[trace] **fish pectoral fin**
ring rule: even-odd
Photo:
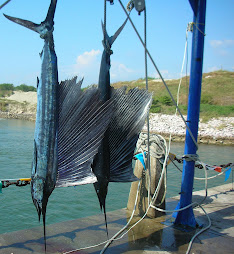
[[[37,145],[35,139],[34,140],[34,147],[33,162],[32,169],[34,170],[33,175],[35,175],[37,170]]]

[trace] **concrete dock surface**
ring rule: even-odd
[[[111,254],[116,254],[120,253],[131,254],[149,254],[182,253],[186,253],[190,241],[194,234],[200,230],[200,228],[187,232],[178,229],[173,226],[171,213],[169,213],[154,219],[146,218],[133,228],[120,239],[113,242],[104,253]],[[208,196],[203,205],[203,207],[211,219],[212,224],[211,228],[204,232],[196,238],[192,246],[190,253],[198,254],[207,253],[217,254],[224,253],[234,253],[234,192],[231,184],[224,185],[208,189]],[[47,253],[53,253],[55,254],[68,252],[73,250],[95,245],[107,240],[103,215],[100,213],[99,215],[68,221],[47,226]],[[29,254],[33,253],[37,254],[44,253],[43,230],[43,226],[15,232],[0,234],[0,254]],[[110,238],[126,225],[128,219],[131,213],[124,209],[107,213],[109,236]],[[207,217],[198,206],[194,211],[197,222],[204,225],[204,227],[208,225]],[[94,253],[100,253],[105,244],[103,244],[97,247],[79,250],[72,252],[77,254]],[[166,209],[175,209],[179,197],[175,197],[167,200],[166,205]],[[205,196],[205,190],[194,192],[194,201],[199,202]],[[140,218],[135,216],[131,222],[130,225],[139,220]]]

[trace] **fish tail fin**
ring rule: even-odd
[[[16,23],[27,28],[36,32],[39,33],[39,27],[41,26],[30,21],[14,17],[4,14],[3,14],[5,17],[11,21]]]
[[[104,36],[108,42],[110,46],[111,47],[114,42],[122,31],[127,22],[129,18],[128,16],[124,22],[115,33],[113,36],[109,37],[109,36],[104,26],[103,21],[102,24],[102,28]]]
[[[46,18],[41,24],[37,24],[30,21],[14,17],[9,16],[5,14],[3,14],[6,18],[14,22],[27,28],[40,34],[42,31],[42,27],[43,27],[45,23],[47,28],[48,26],[51,30],[54,24],[54,18],[55,10],[57,2],[57,0],[51,0],[50,6],[48,10]]]
[[[54,22],[53,23],[55,12],[56,7],[57,3],[57,0],[51,0],[51,1],[47,14],[45,21],[43,23],[47,22],[51,23],[51,26],[53,26]]]

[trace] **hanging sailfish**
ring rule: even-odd
[[[111,98],[115,100],[115,105],[110,124],[105,134],[97,155],[95,157],[94,162],[92,167],[98,181],[94,185],[99,201],[102,210],[103,208],[107,230],[106,208],[105,203],[109,182],[129,182],[138,180],[133,174],[132,163],[135,148],[141,129],[142,129],[152,101],[152,95],[145,90],[141,90],[137,88],[132,89],[126,94],[126,87],[115,90],[110,85],[110,57],[112,53],[111,47],[116,39],[123,29],[128,19],[128,17],[123,24],[113,36],[109,37],[102,23],[102,26],[105,40],[103,42],[104,48],[101,62],[98,87],[101,93],[102,99],[104,102]]]
[[[91,165],[109,123],[112,109],[110,100],[105,103],[101,102],[99,92],[97,88],[91,88],[84,92],[81,91],[82,79],[77,85],[76,78],[58,83],[57,57],[54,48],[53,32],[54,26],[54,17],[57,0],[51,0],[50,6],[45,21],[39,24],[5,15],[9,20],[28,28],[40,34],[40,36],[44,41],[44,46],[41,55],[42,60],[41,73],[41,77],[38,83],[37,94],[38,101],[34,141],[34,151],[32,169],[31,191],[33,202],[36,208],[40,221],[41,213],[43,217],[45,248],[46,251],[46,233],[45,229],[46,209],[49,197],[56,186],[61,187],[90,183],[94,183],[97,179],[91,170]]]
[[[36,24],[32,22],[25,20],[8,16],[4,14],[6,18],[16,23],[26,27],[40,34],[40,36],[44,41],[44,46],[41,55],[42,60],[41,73],[41,77],[38,83],[37,92],[37,96],[38,100],[37,105],[37,110],[34,140],[34,152],[32,165],[31,186],[31,191],[33,202],[36,208],[40,221],[41,214],[43,215],[44,235],[45,237],[45,222],[46,210],[48,199],[55,187],[56,182],[57,168],[58,163],[57,148],[58,108],[58,80],[57,59],[54,47],[53,32],[55,8],[56,8],[57,0],[52,0],[45,20],[40,24]]]

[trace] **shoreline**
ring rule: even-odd
[[[198,136],[198,143],[202,144],[206,144],[229,145],[234,146],[234,117],[220,117],[216,119],[211,119],[207,122],[203,122],[200,117]],[[15,91],[14,94],[8,97],[4,98],[5,107],[4,111],[0,111],[0,118],[15,119],[25,120],[30,121],[36,121],[36,116],[37,92],[29,92]],[[172,141],[177,142],[184,142],[186,130],[185,125],[180,116],[176,115],[169,115],[158,113],[150,113],[149,119],[150,121],[150,132],[161,135],[168,141],[170,134],[172,135]],[[147,126],[145,125],[142,131],[145,132],[147,131]],[[186,116],[183,117],[186,119]]]
[[[234,146],[234,135],[233,137],[227,136],[217,136],[217,137],[209,135],[204,135],[200,134],[199,136],[198,134],[198,141],[197,139],[198,144],[222,145],[233,146]],[[0,110],[0,118],[9,119],[15,119],[29,121],[35,122],[36,118],[36,117],[35,113],[23,113],[5,112],[1,112]],[[170,133],[172,136],[171,141],[176,142],[185,142],[185,134],[178,133],[174,132],[174,133],[169,131],[171,130],[162,131],[158,131],[151,128],[150,133],[158,134],[164,137],[166,141],[168,141],[170,137]],[[142,131],[142,132],[146,133],[146,127],[144,127]]]
[[[204,136],[198,135],[197,143],[200,144],[218,145],[233,146],[234,146],[234,138],[230,137],[217,137],[217,138],[210,136]],[[185,135],[172,134],[171,141],[174,142],[185,142]],[[153,132],[151,131],[150,133],[158,134],[162,136],[163,136],[166,141],[169,141],[170,135],[169,133],[163,133]]]

